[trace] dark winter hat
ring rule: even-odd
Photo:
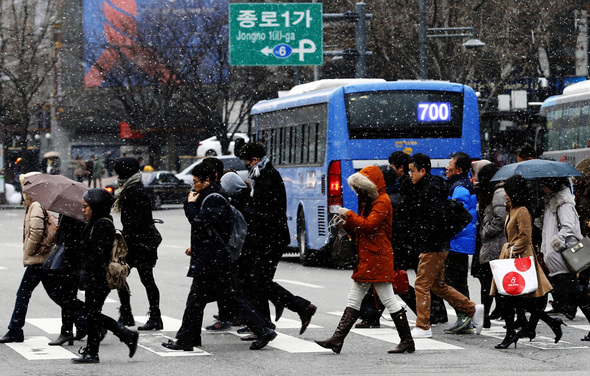
[[[107,216],[110,214],[111,209],[114,199],[110,193],[105,190],[101,189],[90,189],[84,193],[82,197],[90,207],[92,211],[92,218],[99,218]]]
[[[115,162],[114,168],[116,173],[120,179],[127,179],[129,178],[140,170],[140,165],[138,160],[134,158],[130,157],[121,157],[123,158],[118,158]]]

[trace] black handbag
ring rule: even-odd
[[[577,273],[584,270],[590,266],[590,238],[586,236],[574,245],[568,248],[561,252],[561,254],[571,272]]]
[[[340,225],[338,225],[338,233],[335,241],[332,247],[332,253],[331,257],[333,264],[337,267],[350,267],[356,264],[357,254],[357,246],[354,234],[349,233]]]
[[[66,268],[65,255],[65,243],[62,242],[55,245],[53,250],[43,265],[43,269],[58,272],[64,272]]]

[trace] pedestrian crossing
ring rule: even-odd
[[[27,336],[23,343],[7,343],[8,347],[29,361],[70,359],[76,356],[78,347],[47,346],[49,341],[60,333],[61,318],[28,318],[27,323],[36,327],[45,332],[48,336]],[[141,332],[138,347],[158,357],[184,357],[209,356],[213,354],[200,348],[195,347],[193,351],[175,351],[162,347],[161,343],[173,338],[181,325],[181,319],[166,316],[162,316],[164,331],[146,332]],[[300,328],[300,321],[284,317],[276,323],[277,338],[266,347],[293,354],[308,353],[331,353],[331,350],[324,349],[311,340],[287,334]],[[450,351],[465,350],[457,342],[456,337],[449,335],[435,335],[435,338],[423,338],[415,339],[416,351]],[[391,320],[381,318],[381,328],[361,329],[352,328],[352,334],[379,341],[394,344],[399,343],[399,338]],[[541,350],[553,350],[584,349],[589,348],[584,342],[572,343],[563,339],[555,345],[553,338],[538,335],[531,343],[526,339],[519,341],[518,347],[524,346]],[[497,339],[498,343],[502,340],[505,334],[503,322],[493,320],[491,328],[483,330],[480,335]],[[208,332],[203,328],[203,342],[207,343],[207,335],[225,335],[229,334],[239,337],[247,335],[238,333],[234,327],[225,331]],[[580,338],[590,330],[590,325],[579,325],[572,321],[566,330],[576,330],[581,333]],[[135,316],[135,321],[140,325],[148,320],[148,316]],[[308,328],[308,333],[324,327],[311,323]],[[342,312],[326,312],[335,317],[340,317]],[[453,312],[449,312],[449,323],[454,320]],[[415,325],[414,320],[410,320],[410,327]],[[334,320],[334,328],[338,321]]]

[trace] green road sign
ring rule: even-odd
[[[229,8],[229,31],[230,65],[262,66],[269,65],[322,65],[323,58],[322,4],[314,3],[230,3]]]

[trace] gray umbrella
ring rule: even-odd
[[[22,192],[41,204],[45,209],[83,221],[87,220],[82,211],[82,196],[89,188],[83,184],[72,180],[62,175],[38,174],[25,177],[22,189]]]
[[[499,169],[490,181],[498,181],[505,180],[514,175],[522,175],[527,180],[551,177],[563,177],[582,176],[573,166],[565,162],[560,162],[548,160],[537,159],[533,159],[527,161],[506,165]]]

